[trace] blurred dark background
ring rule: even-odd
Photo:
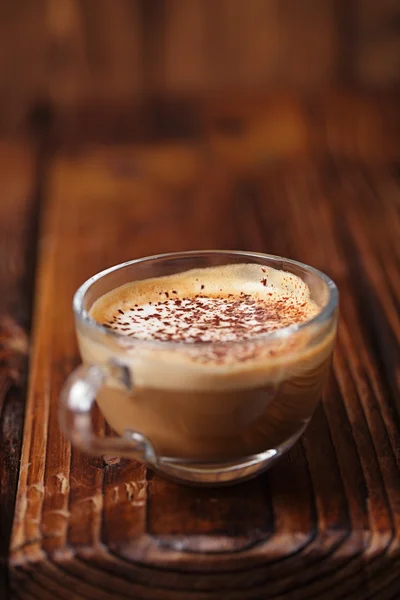
[[[239,90],[288,90],[312,97],[321,90],[343,88],[368,92],[400,89],[400,0],[53,0],[0,0],[0,135],[19,135],[31,120],[51,116],[61,120],[81,114],[89,115],[94,110],[100,119],[117,120],[117,111],[121,111],[120,128],[124,130],[130,107],[139,103],[180,96],[201,96]]]

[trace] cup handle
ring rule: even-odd
[[[127,430],[123,437],[100,437],[93,431],[92,416],[96,395],[104,384],[109,374],[107,368],[96,365],[87,366],[81,365],[73,371],[67,380],[61,392],[59,412],[59,419],[60,429],[75,447],[89,454],[104,455],[114,455],[128,458],[155,465],[157,461],[156,453],[150,441],[143,435],[137,432]]]

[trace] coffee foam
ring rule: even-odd
[[[115,359],[130,368],[136,388],[206,391],[224,391],[277,385],[283,379],[315,371],[330,355],[335,329],[332,323],[317,323],[301,330],[298,326],[315,316],[321,310],[312,299],[307,284],[293,274],[253,264],[241,264],[193,270],[178,274],[128,283],[105,294],[94,303],[90,311],[90,318],[111,328],[117,323],[119,336],[102,336],[98,343],[78,327],[78,339],[82,355],[88,364],[103,364]],[[162,311],[161,324],[167,329],[162,333],[158,328],[160,319],[150,317],[157,302]],[[241,326],[224,322],[231,307]],[[171,337],[184,343],[160,342],[161,336]],[[263,334],[260,329],[265,328],[269,331],[277,330],[278,337]],[[188,303],[184,311],[180,310],[184,300]],[[135,323],[126,315],[135,315]],[[176,305],[176,299],[183,301],[181,305]],[[210,339],[218,343],[203,343]],[[119,387],[116,382],[109,384]]]
[[[319,308],[311,298],[307,284],[293,274],[254,264],[239,264],[192,270],[173,275],[128,283],[106,294],[96,301],[90,312],[91,317],[107,328],[132,339],[183,342],[189,344],[198,344],[204,342],[231,342],[251,340],[275,330],[298,325],[309,320],[319,312]]]

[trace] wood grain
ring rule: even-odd
[[[308,106],[274,102],[291,116],[287,146],[277,146],[281,130],[255,126],[266,109],[237,100],[194,106],[205,133],[199,140],[144,143],[121,147],[97,146],[58,154],[52,161],[42,224],[33,351],[25,433],[10,561],[12,597],[24,599],[171,599],[319,599],[392,600],[398,597],[400,578],[400,495],[398,394],[400,280],[399,276],[400,190],[399,177],[389,160],[393,147],[372,163],[366,150],[379,138],[360,138],[356,144],[347,146],[346,101],[336,111],[318,108],[325,135],[338,122],[339,131],[322,154],[315,152],[315,140],[323,139],[303,126]],[[58,396],[65,377],[79,361],[73,330],[71,299],[76,286],[93,273],[120,261],[152,253],[206,247],[251,249],[290,256],[319,267],[337,280],[341,291],[342,316],[332,375],[321,405],[301,442],[273,470],[253,481],[229,489],[209,490],[187,488],[168,482],[132,462],[107,457],[98,460],[77,453],[59,434],[56,417]],[[382,136],[383,113],[367,110],[354,118],[365,125],[373,115],[378,115],[377,135]],[[347,148],[344,159],[334,149]],[[106,427],[99,417],[98,430]]]
[[[29,349],[28,336],[32,295],[32,275],[35,253],[35,230],[36,218],[34,214],[36,186],[36,171],[33,151],[29,144],[12,144],[2,142],[0,146],[0,465],[0,596],[5,598],[5,572],[18,475],[22,435],[24,403]]]

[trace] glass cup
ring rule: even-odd
[[[304,431],[318,403],[330,364],[336,331],[338,306],[338,291],[332,280],[314,268],[295,261],[275,256],[247,252],[225,251],[197,251],[159,255],[130,261],[105,270],[86,281],[76,292],[73,303],[78,341],[83,364],[72,373],[62,390],[59,415],[61,429],[76,447],[90,454],[120,456],[140,461],[165,475],[180,481],[196,484],[220,484],[234,482],[253,476],[269,467],[292,446]],[[309,285],[311,297],[320,309],[317,315],[308,322],[279,329],[242,341],[189,343],[170,341],[149,341],[124,336],[94,321],[88,314],[93,304],[102,295],[128,282],[180,273],[191,269],[234,264],[253,263],[295,274]],[[96,403],[114,433],[108,436],[96,435],[93,417]],[[212,360],[221,353],[236,356],[238,351],[242,358],[231,362]]]

